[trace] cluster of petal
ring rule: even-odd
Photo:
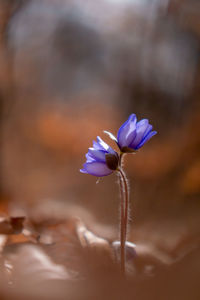
[[[89,174],[95,176],[100,177],[110,175],[114,170],[109,168],[106,161],[106,155],[112,155],[118,159],[118,154],[109,146],[99,137],[97,137],[97,141],[93,141],[93,147],[88,149],[88,153],[86,155],[86,162],[83,166],[83,167],[80,171],[80,172]]]
[[[131,114],[128,119],[120,128],[117,135],[117,138],[112,134],[106,131],[106,132],[110,137],[111,138],[116,141],[117,144],[122,152],[130,152],[130,150],[134,151],[139,149],[140,148],[150,139],[157,133],[156,131],[152,131],[153,126],[149,124],[149,123],[148,119],[143,119],[137,122],[137,119],[135,114]]]
[[[152,130],[153,126],[149,123],[148,119],[143,119],[137,122],[136,114],[131,114],[126,122],[119,128],[118,133],[116,138],[111,132],[104,131],[110,138],[116,142],[121,152],[133,152],[139,149],[158,132]],[[119,162],[119,158],[118,154],[99,137],[97,137],[97,141],[93,141],[93,147],[88,149],[88,153],[86,155],[86,162],[80,172],[90,174],[94,176],[101,177],[106,176],[110,174],[117,169]]]

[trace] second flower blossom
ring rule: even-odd
[[[152,131],[153,127],[149,122],[148,119],[143,119],[137,122],[137,119],[135,114],[131,114],[126,122],[120,127],[118,131],[117,138],[111,133],[106,131],[104,132],[106,133],[116,142],[122,153],[123,152],[133,152],[139,149],[140,148],[150,139],[157,133],[156,131]]]
[[[88,149],[88,153],[86,155],[86,163],[82,166],[84,167],[80,170],[82,173],[86,173],[95,176],[99,177],[106,176],[110,174],[115,170],[117,169],[119,160],[118,154],[99,137],[97,137],[97,141],[93,141],[93,147],[92,147]]]

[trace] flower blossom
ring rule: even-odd
[[[111,139],[115,140],[122,153],[123,152],[134,152],[134,151],[139,149],[140,148],[150,139],[157,133],[156,131],[152,131],[153,126],[149,124],[149,123],[148,119],[143,119],[137,122],[137,119],[135,114],[131,114],[126,122],[120,127],[118,131],[117,138],[111,133],[106,131],[103,132],[107,133],[110,137]]]
[[[113,149],[109,146],[99,137],[97,137],[97,141],[93,141],[93,147],[88,149],[88,153],[86,155],[86,162],[83,166],[83,167],[80,171],[80,172],[89,174],[94,176],[101,177],[106,176],[110,174],[117,169],[119,160],[118,155]]]

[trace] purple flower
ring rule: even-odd
[[[118,165],[119,157],[118,159],[118,154],[99,137],[97,137],[97,142],[93,140],[93,148],[89,148],[87,153],[86,156],[86,162],[83,166],[83,167],[80,171],[80,172],[89,174],[94,176],[101,177],[106,176],[110,174],[115,170],[117,169]]]
[[[156,131],[152,131],[153,126],[149,124],[149,123],[148,119],[143,119],[138,122],[135,114],[131,114],[126,122],[120,127],[118,131],[117,138],[112,134],[109,132],[105,131],[110,137],[111,139],[115,140],[117,144],[122,152],[134,152],[132,151],[137,150],[140,148],[152,137],[157,133]]]

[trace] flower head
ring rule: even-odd
[[[143,119],[138,122],[135,114],[131,114],[126,122],[120,127],[118,131],[117,138],[113,135],[110,133],[106,131],[105,133],[107,133],[110,137],[111,138],[116,141],[117,144],[122,152],[132,152],[139,149],[140,148],[152,137],[157,133],[156,131],[152,131],[153,126],[149,124],[149,123],[148,119]]]
[[[80,171],[80,172],[89,174],[94,176],[101,177],[106,176],[110,174],[115,170],[117,169],[118,165],[119,157],[118,159],[118,154],[99,137],[97,137],[97,141],[93,141],[93,147],[88,149],[88,153],[86,155],[86,162],[83,166],[83,167]]]

